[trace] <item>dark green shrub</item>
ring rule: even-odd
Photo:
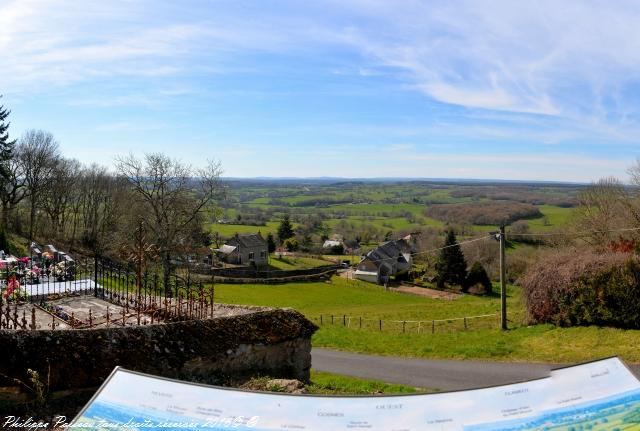
[[[484,267],[480,263],[476,261],[469,270],[466,281],[466,288],[467,290],[475,286],[481,286],[481,292],[486,295],[492,295],[492,284]]]
[[[344,253],[344,246],[341,244],[337,245],[335,245],[331,247],[331,254],[338,255],[343,255]]]
[[[610,268],[594,275],[587,277],[581,277],[570,294],[566,294],[561,300],[561,307],[566,310],[559,323],[567,325],[589,325],[612,326],[623,328],[640,328],[640,264],[636,258],[630,257],[622,266]]]
[[[603,254],[578,250],[567,252],[553,254],[532,267],[523,281],[523,294],[530,320],[534,322],[549,322],[564,326],[586,325],[613,326],[623,328],[640,328],[640,262],[635,255],[616,253]]]

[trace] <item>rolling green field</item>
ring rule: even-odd
[[[396,217],[359,216],[349,216],[343,219],[328,219],[324,222],[328,227],[334,229],[341,223],[346,223],[355,227],[362,227],[367,224],[379,229],[396,230],[418,229],[422,227],[443,227],[446,223],[430,218],[423,218],[421,223],[411,223],[406,218]]]
[[[208,226],[208,230],[211,232],[218,232],[220,236],[227,238],[232,236],[236,233],[255,233],[260,232],[264,238],[270,233],[276,234],[279,222],[273,221],[271,222],[267,222],[265,226],[244,225],[234,224],[221,224],[213,223]]]
[[[558,230],[567,227],[570,222],[575,211],[575,208],[566,208],[549,205],[540,205],[539,208],[545,217],[535,219],[527,221],[533,232],[539,231]]]
[[[363,236],[363,232],[377,242],[381,242],[388,233],[397,234],[428,228],[443,228],[447,222],[427,217],[424,212],[430,205],[443,204],[506,201],[517,202],[535,202],[543,217],[527,220],[532,232],[543,232],[561,230],[567,226],[571,219],[576,197],[582,186],[509,183],[488,184],[482,183],[445,183],[422,181],[387,182],[327,181],[301,180],[288,182],[266,181],[232,183],[230,190],[230,200],[222,210],[222,219],[235,220],[239,215],[244,221],[259,219],[267,225],[209,224],[207,228],[210,232],[217,232],[225,238],[237,233],[247,233],[261,231],[264,235],[276,232],[278,224],[284,214],[289,212],[297,228],[305,218],[316,217],[321,219],[324,227],[322,234],[329,236],[335,232],[351,237]],[[476,225],[467,227],[478,232],[494,230],[497,226]],[[315,231],[314,243],[321,244],[320,232]]]
[[[465,332],[458,323],[456,330],[439,331],[432,335],[429,331],[417,332],[413,330],[403,334],[398,326],[380,332],[370,329],[347,328],[342,325],[342,316],[360,316],[373,319],[404,320],[420,320],[443,319],[495,313],[499,312],[499,298],[466,295],[455,300],[434,299],[386,291],[381,287],[363,282],[356,282],[334,277],[330,283],[294,283],[279,285],[216,285],[217,302],[295,308],[317,324],[321,313],[325,316],[324,324],[313,337],[314,346],[374,354],[427,358],[486,359],[509,361],[533,361],[559,363],[577,362],[617,355],[630,362],[640,362],[640,352],[636,347],[640,342],[640,331],[592,327],[559,328],[552,325],[523,325],[524,312],[517,287],[509,287],[508,303],[510,331],[497,330],[497,320],[488,328],[475,329],[473,321]],[[334,325],[330,325],[327,319],[331,314],[336,317]]]

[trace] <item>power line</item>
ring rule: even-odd
[[[601,233],[629,232],[632,231],[640,231],[640,227],[635,228],[624,228],[604,230],[587,231],[577,232],[563,232],[541,233],[524,233],[520,234],[516,233],[507,233],[506,236],[518,237],[527,236],[536,237],[551,236],[568,236],[581,237]]]
[[[432,249],[414,253],[410,253],[410,256],[413,257],[419,255],[427,254],[439,251],[445,249],[462,245],[492,238],[492,235],[484,235],[484,236],[468,240],[453,244]],[[396,261],[399,256],[395,257],[383,258],[375,259],[374,262],[380,262],[390,260]]]
[[[635,228],[624,228],[605,230],[585,231],[572,233],[568,232],[538,233],[525,233],[521,234],[509,233],[505,233],[505,238],[512,237],[521,237],[525,236],[530,237],[572,236],[575,237],[581,237],[601,233],[629,232],[634,231],[640,231],[640,227]],[[500,234],[498,232],[494,233],[489,233],[480,237],[475,238],[449,245],[422,251],[413,253],[409,253],[412,257],[436,252],[445,249],[488,239],[499,239]],[[395,261],[398,257],[390,257],[384,258],[375,259],[375,262],[380,262],[392,260]]]
[[[488,239],[493,237],[490,235],[486,235],[484,236],[472,239],[441,247],[428,250],[420,252],[412,253],[411,256],[416,256],[416,255],[432,253],[438,251],[445,249],[462,245]]]

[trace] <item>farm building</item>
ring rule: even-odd
[[[220,259],[227,263],[242,265],[248,265],[258,267],[264,266],[268,264],[268,246],[266,240],[261,236],[260,232],[253,234],[237,234],[218,249],[215,249]]]
[[[390,277],[406,273],[411,269],[413,247],[411,237],[406,237],[400,240],[385,242],[377,248],[369,252],[356,267],[355,278],[380,284],[384,284],[388,282]]]

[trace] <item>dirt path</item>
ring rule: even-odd
[[[414,286],[401,285],[401,286],[392,288],[393,290],[398,292],[428,297],[438,299],[452,300],[456,299],[462,295],[456,293]]]

